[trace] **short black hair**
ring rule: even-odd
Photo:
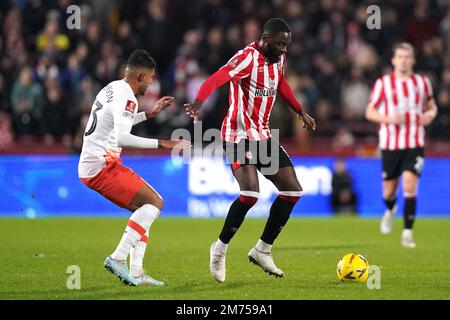
[[[290,33],[291,31],[288,25],[283,19],[279,18],[273,18],[271,19],[270,19],[266,22],[265,23],[263,27],[263,33],[274,34],[276,34],[280,32],[286,32]]]
[[[139,50],[135,50],[130,56],[128,59],[127,63],[127,67],[144,68],[152,69],[156,69],[156,63],[155,61],[146,50],[140,49]]]

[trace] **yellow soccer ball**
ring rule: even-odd
[[[367,281],[368,275],[369,264],[367,260],[362,255],[354,253],[349,253],[340,259],[337,265],[337,278],[343,282],[355,282],[364,283]]]

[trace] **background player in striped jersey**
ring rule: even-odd
[[[366,118],[371,121],[380,124],[379,133],[379,146],[382,152],[383,182],[383,197],[387,208],[382,219],[380,227],[382,233],[386,234],[391,232],[397,208],[396,201],[398,178],[402,175],[402,184],[405,201],[404,210],[404,228],[401,239],[403,247],[415,248],[412,230],[416,212],[416,197],[419,178],[424,165],[425,127],[430,124],[436,116],[437,108],[433,98],[431,82],[427,77],[413,72],[413,66],[415,62],[413,47],[407,43],[400,43],[394,47],[392,61],[394,72],[377,79],[373,87],[366,111]]]
[[[159,217],[163,204],[163,199],[156,191],[139,176],[129,168],[122,165],[120,155],[122,148],[177,148],[190,149],[190,143],[182,140],[169,141],[165,140],[149,139],[136,136],[130,133],[132,126],[154,117],[158,114],[160,110],[172,103],[174,97],[162,97],[150,111],[138,113],[138,102],[135,96],[145,94],[154,77],[156,65],[152,57],[145,50],[137,50],[132,53],[127,62],[124,78],[110,83],[98,93],[92,107],[92,111],[85,131],[78,169],[79,176],[83,183],[117,205],[127,209],[132,212],[124,233],[115,251],[105,259],[104,265],[106,269],[118,276],[125,284],[134,285],[163,285],[163,282],[156,280],[145,274],[143,267],[143,261],[148,239],[150,226]],[[127,266],[127,258],[130,254],[130,272]]]
[[[240,196],[233,203],[230,208],[218,240],[210,246],[210,270],[213,277],[220,282],[224,282],[226,275],[225,260],[228,244],[242,223],[247,213],[257,200],[259,192],[258,170],[277,187],[279,193],[270,210],[270,214],[263,232],[255,247],[250,250],[248,259],[270,274],[281,277],[285,274],[276,266],[271,255],[272,245],[289,218],[291,211],[301,195],[302,190],[291,161],[285,150],[274,139],[272,141],[268,121],[277,93],[298,115],[305,128],[315,130],[316,125],[314,119],[304,112],[284,77],[284,72],[287,48],[291,42],[291,33],[289,27],[282,19],[272,18],[265,23],[261,39],[250,44],[238,52],[221,68],[203,83],[194,102],[185,105],[188,114],[196,120],[201,105],[215,89],[230,81],[229,103],[230,107],[221,129],[222,138],[227,156],[240,187]],[[276,150],[270,154],[270,165],[277,164],[276,171],[269,174],[264,170],[269,166],[263,160],[262,150]]]

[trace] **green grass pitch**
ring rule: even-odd
[[[415,229],[416,249],[407,249],[400,247],[401,219],[397,220],[393,234],[382,236],[378,230],[379,220],[354,218],[301,219],[291,219],[276,242],[273,251],[275,262],[285,271],[285,279],[271,277],[247,261],[247,252],[256,243],[266,220],[258,219],[247,219],[231,243],[227,254],[227,281],[221,284],[212,279],[209,272],[209,249],[211,242],[215,240],[223,223],[223,219],[189,219],[161,218],[152,227],[145,262],[145,266],[150,275],[167,282],[167,287],[127,287],[110,273],[105,271],[102,264],[105,257],[113,251],[122,234],[127,219],[98,219],[54,218],[29,220],[21,219],[0,219],[0,252],[1,262],[0,299],[162,299],[166,300],[187,299],[199,300],[210,299],[273,299],[277,300],[304,299],[450,299],[450,219],[417,219]],[[335,268],[340,257],[349,252],[362,253],[369,262],[381,268],[381,289],[368,289],[365,284],[341,283],[337,280]],[[81,290],[69,290],[66,285],[69,276],[66,272],[69,265],[79,265],[81,272]]]

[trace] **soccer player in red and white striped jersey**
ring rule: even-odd
[[[273,243],[286,223],[295,204],[300,197],[302,189],[297,179],[291,160],[283,148],[278,145],[278,141],[272,141],[269,125],[270,114],[278,93],[288,105],[292,109],[297,113],[305,128],[315,130],[315,120],[304,112],[284,77],[287,47],[291,42],[291,33],[289,27],[282,19],[272,18],[265,23],[261,39],[250,44],[238,52],[221,68],[206,80],[201,87],[194,102],[185,105],[188,114],[195,119],[202,104],[215,89],[230,81],[229,102],[230,107],[221,127],[221,133],[228,160],[231,164],[233,172],[240,186],[240,195],[231,206],[218,240],[212,244],[210,252],[210,267],[212,276],[221,283],[225,280],[225,254],[229,242],[241,225],[247,213],[257,200],[259,189],[257,170],[261,171],[279,189],[279,195],[272,205],[267,223],[262,235],[254,248],[250,250],[247,258],[268,273],[279,277],[283,277],[283,271],[275,265],[270,252]],[[277,155],[270,160],[278,163],[277,170],[274,174],[265,173],[261,152],[263,145],[272,150],[271,146],[276,145]],[[245,160],[236,160],[242,153],[245,153]]]
[[[391,232],[395,214],[397,209],[396,202],[396,196],[398,184],[398,179],[401,175],[405,200],[404,213],[404,229],[402,235],[402,245],[406,247],[415,247],[412,235],[413,224],[415,219],[417,187],[419,178],[423,168],[424,160],[425,132],[424,127],[430,124],[437,114],[437,108],[433,96],[432,87],[430,81],[426,76],[414,73],[413,68],[415,61],[413,47],[407,43],[400,43],[394,47],[392,61],[394,72],[378,78],[373,86],[366,112],[366,119],[379,124],[379,146],[382,152],[383,174],[383,197],[387,208],[380,225],[381,233],[386,234]]]

